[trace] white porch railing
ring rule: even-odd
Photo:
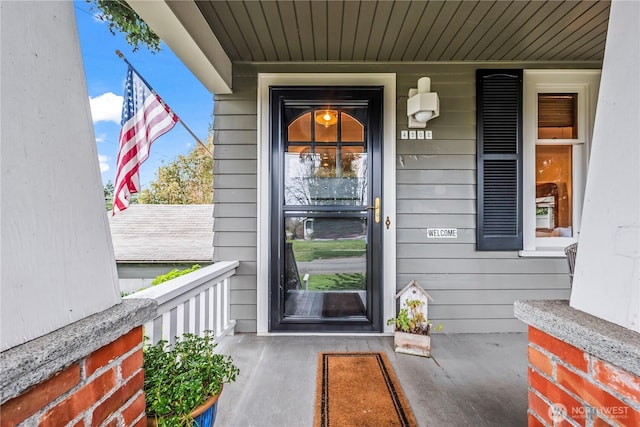
[[[158,304],[158,317],[144,325],[144,333],[153,345],[162,339],[174,344],[175,338],[187,333],[203,335],[206,330],[213,330],[217,341],[222,337],[229,334],[233,334],[236,322],[230,318],[230,279],[235,274],[239,261],[227,261],[216,263],[158,285],[134,293],[125,297],[129,299],[154,299]]]

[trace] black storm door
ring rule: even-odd
[[[270,264],[270,331],[348,332],[382,331],[381,311],[382,275],[382,87],[271,87],[270,92],[271,135]]]

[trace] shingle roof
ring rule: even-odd
[[[213,205],[150,205],[134,204],[113,216],[108,214],[116,261],[119,262],[204,262],[213,260]]]

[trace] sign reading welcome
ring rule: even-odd
[[[454,239],[458,237],[457,232],[457,228],[427,228],[427,238],[440,239]]]

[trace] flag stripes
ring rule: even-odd
[[[125,87],[125,94],[123,105],[121,128],[119,139],[119,151],[117,161],[113,205],[113,214],[128,208],[130,195],[140,191],[139,176],[139,167],[149,156],[151,145],[156,139],[173,128],[179,119],[161,99],[158,95],[149,88],[133,69],[129,66]]]

